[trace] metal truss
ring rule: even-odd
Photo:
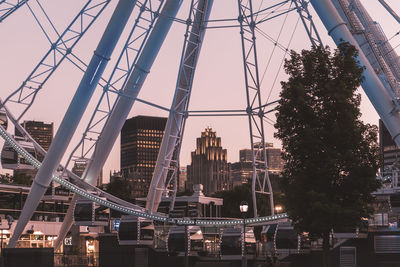
[[[43,86],[50,77],[67,56],[71,54],[74,47],[109,3],[111,0],[89,0],[64,31],[60,34],[57,32],[46,14],[44,13],[51,25],[51,28],[58,37],[54,42],[52,41],[42,25],[38,22],[51,44],[50,48],[39,63],[25,80],[23,81],[21,86],[6,98],[3,104],[9,102],[21,104],[23,108],[22,112],[17,117],[17,122],[27,112],[35,100],[37,93],[41,90]],[[40,10],[44,11],[40,5]],[[36,16],[34,17],[38,20]]]
[[[184,129],[187,117],[187,113],[195,71],[204,36],[208,18],[213,4],[213,0],[202,0],[194,1],[192,0],[189,15],[187,21],[187,25],[176,87],[174,96],[165,130],[149,190],[147,198],[146,209],[151,212],[156,212],[160,203],[163,192],[172,199],[170,203],[170,210],[173,210],[177,189],[177,177],[179,169],[179,157]],[[168,172],[172,175],[167,180]]]
[[[400,22],[400,18],[392,8],[383,0],[378,0],[381,4],[392,16],[399,24]]]
[[[30,0],[16,0],[12,1],[8,0],[1,0],[0,3],[0,23],[14,12],[19,8],[29,1]]]
[[[99,137],[118,99],[122,96],[126,96],[122,90],[127,82],[128,78],[134,67],[145,44],[156,20],[158,17],[164,1],[154,0],[146,0],[142,3],[138,2],[139,12],[137,16],[123,48],[119,56],[116,64],[109,78],[106,82],[103,80],[101,86],[103,90],[95,109],[81,139],[70,155],[65,165],[68,166],[71,161],[84,159],[88,161],[97,143]],[[84,65],[83,69],[87,68]]]
[[[255,24],[260,24],[271,20],[295,10],[297,9],[293,7],[285,8],[287,4],[291,2],[291,0],[285,0],[272,5],[267,1],[262,1],[257,12],[252,13]],[[264,4],[268,5],[265,7],[263,7],[263,3]],[[246,14],[249,15],[251,14]]]
[[[240,30],[242,47],[242,51],[245,79],[245,83],[247,98],[247,106],[246,111],[248,115],[250,135],[250,139],[252,154],[253,175],[252,182],[252,193],[254,217],[258,217],[257,200],[256,193],[269,194],[271,214],[274,214],[274,207],[273,194],[268,172],[268,167],[265,147],[264,128],[263,122],[264,114],[264,110],[260,93],[260,83],[257,56],[255,31],[256,25],[255,19],[253,11],[252,0],[238,0]]]
[[[297,11],[303,24],[309,38],[313,46],[319,46],[323,47],[323,44],[311,16],[308,9],[309,2],[304,0],[292,0],[295,5],[297,9]]]

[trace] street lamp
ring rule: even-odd
[[[248,204],[246,201],[242,201],[240,204],[240,212],[242,213],[243,221],[243,239],[242,248],[243,246],[242,255],[242,267],[246,267],[247,266],[246,251],[245,234],[246,236],[245,215],[247,213],[248,209]]]
[[[281,205],[277,205],[276,207],[275,205],[275,209],[276,213],[278,213],[282,212],[283,208]]]

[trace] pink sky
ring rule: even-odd
[[[211,29],[207,32],[202,49],[195,77],[190,106],[190,110],[231,109],[245,109],[245,97],[239,28],[229,29]],[[0,78],[2,82],[0,97],[4,99],[21,84],[48,49],[49,44],[26,7],[23,7],[0,24]],[[139,96],[141,98],[166,107],[170,106],[175,85],[182,46],[185,25],[175,22]],[[83,74],[69,63],[65,61],[40,92],[34,105],[24,119],[48,122],[54,122],[57,129]],[[181,155],[181,165],[184,166],[190,163],[190,152],[195,149],[195,140],[207,126],[212,127],[222,139],[222,146],[228,149],[228,160],[233,162],[238,160],[239,149],[249,148],[248,122],[246,117],[193,117],[188,119]],[[112,1],[100,18],[76,47],[74,51],[85,63],[89,61],[117,1]],[[42,3],[60,32],[83,5],[81,0],[51,0]],[[273,57],[262,84],[262,93],[264,100],[271,92],[270,101],[277,100],[280,88],[279,81],[286,78],[281,70],[273,88],[272,87],[278,68],[282,61],[283,53],[278,51]],[[381,24],[388,38],[392,37],[400,29],[400,25],[383,9],[377,0],[362,0],[372,17]],[[210,19],[237,18],[237,0],[215,0]],[[273,45],[263,37],[258,37],[257,42],[261,76],[265,69]],[[298,50],[309,47],[310,43],[301,23],[298,24],[290,49]],[[97,89],[71,144],[69,151],[77,143],[97,101],[99,94]],[[165,112],[136,102],[129,116],[141,115],[168,116]],[[119,138],[103,170],[107,181],[109,170],[119,170]],[[299,16],[293,11],[288,17],[286,24],[279,41],[286,46]],[[365,122],[377,124],[378,117],[368,99],[363,94],[362,110]],[[275,39],[278,35],[284,16],[261,26],[262,30]],[[327,35],[315,12],[311,10],[323,41],[325,45],[333,46],[333,42]],[[274,130],[272,125],[266,125],[266,141],[273,142],[277,148],[281,144],[273,137]],[[122,38],[103,77],[108,77],[121,48],[124,38]],[[177,17],[184,19],[187,17],[189,1],[185,1]],[[400,1],[387,0],[394,10],[400,13]],[[393,46],[400,44],[400,37],[396,37],[391,40]],[[275,119],[272,113],[269,118]],[[0,173],[7,171],[0,169]]]

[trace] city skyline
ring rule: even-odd
[[[244,109],[245,105],[241,55],[238,28],[219,30],[210,29],[206,35],[196,74],[190,108],[191,110],[210,109]],[[5,98],[9,93],[17,88],[38,61],[49,45],[37,27],[33,29],[23,29],[21,21],[34,24],[25,7],[20,9],[1,24],[2,30],[8,38],[1,43],[3,47],[0,56],[6,64],[1,67],[0,72],[4,82],[4,87],[1,98]],[[175,22],[173,27],[149,76],[139,97],[146,100],[151,99],[162,106],[169,107],[171,98],[165,96],[170,95],[175,87],[176,75],[183,36],[184,25]],[[56,132],[70,99],[76,88],[82,74],[67,62],[60,68],[45,86],[45,91],[39,94],[36,104],[24,119],[54,122]],[[248,126],[247,117],[242,116],[237,118],[225,117],[221,118],[199,117],[189,118],[186,129],[181,156],[181,166],[189,163],[190,153],[194,148],[195,136],[208,125],[214,128],[224,140],[224,146],[229,150],[228,161],[233,162],[238,161],[238,150],[249,147]],[[101,17],[94,27],[77,47],[76,52],[86,63],[98,41],[99,37],[113,7],[108,7],[106,16]],[[380,4],[364,1],[368,10],[373,10],[372,17],[381,23],[389,39],[398,29],[386,25],[399,25],[388,15],[383,16],[384,12]],[[237,17],[237,9],[227,10],[222,3],[216,2],[210,19]],[[165,111],[150,109],[143,104],[136,103],[129,117],[141,114],[145,115],[162,116],[168,115]],[[364,120],[371,123],[378,124],[378,117],[363,93],[362,111]],[[65,15],[56,18],[56,26],[60,27],[69,21],[72,14],[79,9],[79,1],[68,3],[65,9]],[[119,169],[119,152],[117,139],[113,150],[104,168],[104,173]],[[303,28],[300,24],[296,34],[296,42],[292,47],[297,50],[310,47]],[[320,33],[324,43],[334,47],[325,30],[321,25],[317,16],[314,16]],[[273,142],[276,147],[280,147],[280,142],[273,137],[274,128],[270,125],[266,125],[266,140]],[[278,78],[271,96],[270,100],[276,100],[279,92],[279,81],[285,77],[281,74]],[[76,137],[70,147],[74,146],[89,118],[85,117],[76,133]],[[57,9],[62,7],[55,4],[46,3],[48,9],[57,15]],[[179,19],[188,16],[184,5],[178,15]],[[98,94],[92,98],[91,104],[86,113],[90,114]],[[288,20],[293,24],[298,15],[293,11]],[[396,11],[400,4],[393,1],[388,1]],[[272,63],[278,66],[281,62],[281,58],[274,58]],[[28,48],[22,38],[32,38]],[[207,97],[213,92],[217,92],[217,97]],[[116,59],[118,52],[118,48],[113,55],[112,60]],[[104,77],[108,77],[110,71],[108,67]],[[269,72],[271,81],[276,76]],[[224,70],[228,64],[232,69]],[[22,31],[20,35],[12,33]],[[232,125],[239,126],[232,130]],[[264,53],[263,60],[268,57]],[[59,91],[63,92],[61,99]],[[269,94],[267,89],[265,95]],[[232,102],[227,101],[228,97]],[[273,113],[270,118],[274,118]]]
[[[397,265],[400,261],[400,192],[398,160],[400,141],[400,109],[396,97],[400,95],[400,31],[400,7],[400,0],[236,0],[228,1],[144,0],[94,0],[18,1],[19,9],[0,9],[0,30],[3,34],[0,51],[1,107],[0,111],[1,154],[0,178],[1,260],[5,266],[127,266],[276,266],[280,265],[319,266],[343,265],[364,266]],[[375,132],[359,120],[379,126],[379,144],[375,143]],[[361,99],[351,94],[361,82],[365,91],[358,89]],[[361,49],[358,59],[354,47],[342,41],[348,41]],[[1,8],[11,4],[11,0],[0,1]],[[279,140],[275,138],[275,119],[277,123]],[[327,49],[310,48],[311,43]],[[276,108],[282,93],[281,107]],[[31,134],[31,139],[18,132]],[[387,128],[378,118],[378,111]]]

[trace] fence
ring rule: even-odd
[[[54,262],[54,266],[57,267],[86,267],[90,266],[95,267],[99,266],[99,257],[98,253],[92,253],[94,254],[84,255],[73,255],[55,254]]]

